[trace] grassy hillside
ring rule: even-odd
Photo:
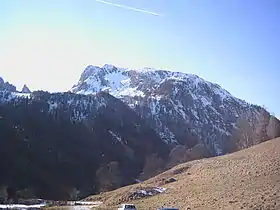
[[[106,206],[111,209],[120,203],[127,202],[136,204],[139,209],[155,209],[162,206],[178,207],[181,209],[267,209],[280,209],[280,138],[271,140],[253,147],[227,155],[194,161],[179,165],[166,172],[146,181],[142,183],[121,188],[117,190],[90,197],[85,200],[93,201],[98,200],[103,201]],[[165,187],[166,191],[153,196],[149,196],[140,199],[136,199],[131,196],[135,191],[155,187]],[[171,178],[176,178],[175,182],[166,184],[166,181]]]

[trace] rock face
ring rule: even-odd
[[[130,69],[120,68],[110,65],[104,65],[103,67],[89,66],[83,72],[78,83],[73,86],[71,90],[73,93],[84,94],[94,94],[102,91],[107,92],[120,99],[135,111],[157,132],[161,139],[172,147],[176,145],[185,145],[188,149],[199,143],[204,144],[213,155],[220,155],[228,152],[228,142],[234,129],[238,118],[242,116],[255,122],[262,109],[261,107],[249,104],[233,96],[228,92],[216,84],[210,83],[195,75],[148,68],[138,69]]]
[[[21,93],[31,93],[30,89],[25,85],[24,85],[22,89]]]
[[[5,91],[16,92],[16,87],[13,85],[7,82],[4,82],[3,78],[1,76],[0,78],[0,91]]]

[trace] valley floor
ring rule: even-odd
[[[137,208],[143,210],[152,209],[156,209],[163,206],[168,207],[176,207],[180,209],[195,209],[199,210],[220,209],[228,210],[237,209],[268,209],[266,210],[280,209],[280,138],[278,138],[232,154],[206,159],[194,161],[179,165],[166,172],[144,182],[134,185],[124,187],[117,190],[90,197],[84,200],[91,201],[102,201],[108,209],[115,209],[118,204],[127,202],[136,204]],[[154,187],[161,187],[166,188],[166,191],[155,195],[146,195],[139,199],[135,196],[135,192],[141,192],[141,190],[149,189]],[[166,182],[171,178],[175,178],[171,184]]]

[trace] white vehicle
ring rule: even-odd
[[[133,204],[121,204],[119,208],[117,209],[120,210],[136,210],[136,206]]]

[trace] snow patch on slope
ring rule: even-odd
[[[135,97],[135,96],[144,97],[145,95],[143,91],[137,90],[136,86],[135,88],[128,88],[130,87],[126,88],[119,92],[118,91],[114,92],[111,92],[112,95],[116,97],[128,96]]]
[[[23,210],[28,209],[40,209],[45,206],[46,206],[46,203],[42,203],[42,204],[29,205],[19,204],[8,204],[6,205],[0,204],[0,209],[19,209]]]
[[[49,112],[51,112],[57,109],[58,107],[58,103],[56,102],[49,102],[51,101],[48,102],[49,106]]]
[[[124,69],[120,69],[114,70],[114,66],[107,64],[102,68],[106,68],[104,70],[105,75],[103,76],[97,75],[102,70],[95,71],[91,75],[87,75],[86,79],[82,82],[83,81],[79,81],[79,83],[72,88],[72,92],[74,92],[80,94],[86,94],[84,95],[93,94],[102,91],[103,91],[107,92],[116,97],[120,98],[124,96],[129,96],[133,97],[137,96],[140,97],[144,97],[145,95],[143,91],[139,91],[137,87],[131,87],[131,83],[130,85],[131,80],[127,75],[126,71]],[[77,90],[77,89],[82,83],[86,84],[86,88],[80,89],[82,90]],[[86,71],[89,72],[89,70]]]
[[[158,187],[153,187],[155,188],[142,189],[136,190],[135,194],[136,194],[141,197],[149,196],[153,196],[160,193],[164,193],[166,190],[166,188]]]
[[[128,83],[129,79],[129,78],[121,73],[122,72],[114,72],[107,74],[105,77],[105,79],[108,84],[108,85],[111,89],[111,91],[119,91],[123,88],[125,84],[130,84]]]
[[[202,96],[201,95],[200,100],[205,108],[207,106],[210,105],[211,105],[211,101],[204,96]]]
[[[16,97],[29,98],[31,98],[31,94],[29,93],[24,93],[14,92],[10,94],[14,95]]]
[[[122,140],[120,136],[116,133],[110,130],[108,132],[110,133],[113,138],[119,142],[122,142]]]

